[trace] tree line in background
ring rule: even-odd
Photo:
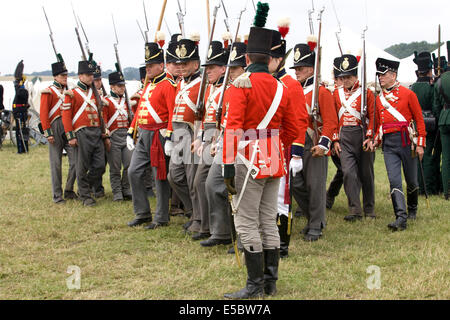
[[[403,59],[408,57],[412,55],[416,51],[419,53],[425,51],[432,52],[438,48],[438,43],[429,43],[427,41],[423,41],[419,42],[403,43],[393,45],[383,50],[399,59]]]

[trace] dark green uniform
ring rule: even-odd
[[[437,123],[433,125],[428,125],[426,120],[426,129],[427,133],[426,140],[426,147],[424,151],[423,164],[424,176],[428,194],[437,194],[441,191],[440,164],[441,147],[439,139],[436,141],[436,135],[438,134]],[[422,111],[424,119],[437,119],[438,115],[433,113],[432,111],[434,96],[434,86],[430,82],[430,77],[419,77],[416,83],[411,86],[411,90],[417,95]],[[418,168],[418,179],[421,194],[424,194],[424,182],[420,173],[420,168]]]
[[[439,80],[435,84],[435,95],[433,107],[433,112],[439,116],[438,124],[442,149],[442,179],[444,195],[447,200],[449,199],[450,179],[450,70],[441,75]]]

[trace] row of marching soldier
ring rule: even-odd
[[[321,83],[317,65],[320,42],[310,37],[306,43],[296,44],[293,49],[293,67],[297,80],[287,74],[285,65],[288,54],[285,38],[289,26],[284,20],[278,31],[264,28],[269,5],[258,3],[257,16],[245,42],[235,41],[229,46],[229,38],[209,43],[207,61],[200,62],[198,38],[188,39],[174,34],[165,51],[161,43],[145,43],[146,81],[133,101],[134,117],[131,123],[124,95],[125,79],[120,71],[108,75],[112,91],[98,102],[94,97],[92,87],[96,65],[94,61],[80,61],[79,66],[79,81],[76,88],[67,91],[67,70],[62,61],[52,65],[55,83],[42,93],[41,118],[50,143],[50,161],[52,170],[53,200],[57,203],[64,201],[61,189],[61,149],[70,150],[71,177],[76,174],[79,196],[85,206],[95,205],[95,193],[100,192],[106,159],[110,166],[110,174],[114,200],[132,199],[135,218],[127,224],[131,227],[145,225],[146,229],[153,230],[167,226],[170,219],[169,204],[173,193],[178,197],[189,220],[182,228],[204,247],[231,244],[238,235],[240,249],[244,252],[248,276],[246,286],[241,290],[224,296],[233,299],[251,298],[275,294],[280,256],[287,257],[293,224],[292,211],[292,197],[296,200],[308,222],[301,232],[305,241],[319,241],[326,225],[328,157],[332,152],[340,159],[344,189],[348,199],[348,214],[344,220],[351,222],[367,218],[375,219],[374,152],[378,146],[383,149],[395,220],[387,226],[394,231],[407,229],[407,220],[416,218],[419,192],[418,173],[429,143],[421,106],[415,93],[400,85],[397,79],[399,63],[380,58],[375,62],[381,91],[374,93],[358,79],[359,58],[349,54],[336,58],[334,65],[335,85],[330,88]],[[439,127],[442,141],[447,147],[443,157],[447,170],[443,180],[448,181],[448,125],[447,121],[448,73],[443,73],[434,94],[443,101]],[[156,205],[153,216],[148,197],[149,175],[155,179]],[[205,92],[203,99],[204,110],[198,110],[198,98],[204,88]],[[69,180],[66,189],[68,197],[77,197]],[[402,166],[407,185],[406,197],[402,187]],[[201,76],[200,67],[204,67],[206,80]],[[364,196],[362,206],[360,202],[361,190]],[[367,106],[362,103],[365,94]],[[416,62],[421,65],[420,54]]]

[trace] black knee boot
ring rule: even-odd
[[[391,197],[396,217],[396,221],[388,225],[389,228],[394,231],[403,230],[407,228],[407,217],[405,199],[404,194],[397,190],[395,190],[391,193]]]
[[[288,257],[288,252],[290,240],[290,233],[288,236],[288,217],[284,215],[278,215],[278,220],[277,224],[280,238],[280,258],[284,258]],[[292,222],[293,220],[291,218],[291,231],[292,229]]]
[[[416,218],[418,203],[418,189],[417,187],[413,187],[409,188],[408,186],[407,191],[408,189],[407,197],[408,217],[408,219],[415,220]]]
[[[245,287],[239,291],[233,293],[225,294],[224,293],[224,297],[230,299],[241,299],[262,298],[264,293],[264,281],[263,252],[252,253],[248,251],[244,248],[245,260],[246,265],[247,269],[247,282]]]
[[[275,295],[277,291],[276,286],[276,282],[278,279],[278,270],[280,255],[280,249],[276,248],[277,249],[264,249],[264,294],[269,295]]]

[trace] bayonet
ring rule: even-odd
[[[165,18],[164,17],[164,22],[168,31],[168,32],[170,36],[171,38],[172,36],[172,34],[169,27]]]
[[[332,4],[335,15],[337,22],[338,26],[338,30],[335,34],[337,41],[338,45],[341,55],[343,55],[343,52],[340,41],[340,37],[339,35],[341,32],[341,26],[337,13],[334,3],[334,1],[332,0]]]
[[[145,1],[143,0],[143,5],[145,20],[147,29],[146,30],[145,35],[146,43],[150,42],[149,41],[148,35],[149,31],[149,27],[147,13],[145,3]]]
[[[63,62],[61,61],[60,60],[60,56],[58,54],[55,44],[53,36],[53,31],[52,31],[50,23],[48,18],[44,7],[42,7],[43,9],[44,14],[47,22],[50,34],[49,35],[54,52],[56,57],[59,62]]]
[[[114,44],[115,53],[116,57],[116,70],[122,74],[124,76],[119,56],[118,45],[119,45],[119,41],[117,32],[114,17],[112,13],[112,19],[114,30],[116,42]],[[133,114],[129,97],[126,86],[125,84],[125,100],[127,104],[128,112],[128,119],[130,123],[131,124],[134,115]]]
[[[137,24],[143,38],[144,42],[146,42],[146,38],[144,33],[140,25],[138,20],[136,20]]]
[[[310,31],[311,34],[314,34],[314,31],[313,20],[312,16],[315,11],[314,6],[314,2],[313,0],[311,1],[312,3],[312,9],[310,10],[308,10],[309,23]]]
[[[184,19],[185,13],[183,13],[182,8],[180,2],[180,0],[177,0],[179,11],[177,12],[178,22],[179,20],[180,31],[182,35],[182,38],[185,38],[184,21]]]
[[[224,21],[227,32],[230,32],[229,21],[228,14],[225,7],[223,0],[221,0],[222,6],[225,16],[225,17]]]

